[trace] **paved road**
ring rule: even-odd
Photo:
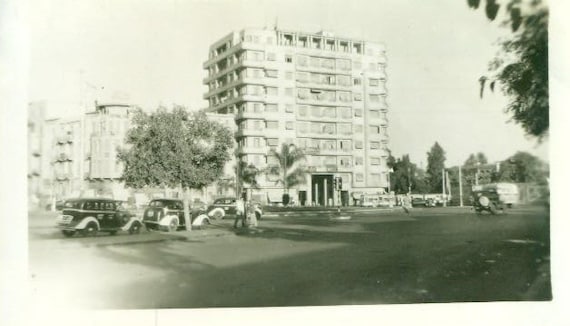
[[[52,228],[52,217],[45,214],[30,214],[30,274],[35,306],[60,308],[182,308],[205,307],[249,307],[437,302],[547,300],[551,299],[549,227],[547,214],[540,208],[518,208],[503,216],[477,216],[466,208],[415,209],[409,216],[401,211],[369,210],[349,213],[350,219],[342,220],[329,213],[301,213],[290,215],[269,216],[262,220],[258,232],[233,231],[229,220],[219,221],[209,229],[171,234],[154,232],[137,235],[98,236],[94,238],[65,238]]]

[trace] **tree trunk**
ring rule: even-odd
[[[190,199],[190,194],[189,189],[186,187],[183,189],[184,193],[183,197],[184,215],[186,229],[187,231],[191,231],[192,229],[190,213],[189,207]]]

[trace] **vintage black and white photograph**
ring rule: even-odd
[[[18,205],[3,203],[3,225],[9,229],[10,219],[25,219],[26,307],[32,311],[194,311],[203,307],[222,312],[227,308],[325,308],[429,306],[506,304],[505,311],[532,303],[545,307],[557,299],[552,242],[556,214],[551,214],[552,163],[551,96],[549,85],[550,14],[555,4],[546,0],[455,0],[427,1],[263,0],[111,1],[31,0],[11,12],[25,17],[25,107],[20,113],[24,131],[21,140],[10,140],[21,147],[23,160],[7,162],[24,170],[23,199]],[[556,317],[527,313],[502,316],[503,324],[536,325]]]

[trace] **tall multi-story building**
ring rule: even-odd
[[[275,164],[268,152],[284,144],[294,144],[306,153],[306,166],[309,172],[306,183],[289,192],[302,204],[335,205],[339,203],[333,187],[334,178],[342,177],[341,199],[344,203],[365,193],[383,193],[388,187],[388,172],[386,164],[388,153],[388,132],[385,48],[382,44],[340,37],[324,32],[315,33],[291,32],[275,29],[246,29],[228,34],[210,46],[208,59],[203,66],[209,74],[203,81],[209,88],[204,97],[209,103],[207,111],[234,116],[237,126],[236,136],[238,158],[261,168]],[[283,190],[269,174],[258,179],[261,188],[257,193],[261,200],[280,201]]]

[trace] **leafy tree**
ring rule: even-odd
[[[280,150],[271,149],[268,156],[276,158],[277,165],[271,165],[266,172],[271,175],[277,176],[276,184],[280,184],[284,187],[283,204],[287,205],[289,201],[289,189],[297,185],[304,183],[306,179],[306,168],[301,163],[305,158],[303,151],[292,144],[282,144]]]
[[[491,183],[493,176],[492,171],[487,168],[488,160],[484,153],[480,152],[474,154],[470,154],[468,158],[465,162],[462,168],[464,173],[464,180],[470,185],[476,184],[475,180],[478,176],[478,183]]]
[[[427,173],[428,185],[431,192],[441,192],[442,186],[442,171],[445,166],[444,164],[446,159],[444,149],[439,145],[437,141],[431,148],[427,155]]]
[[[519,151],[500,164],[499,170],[497,173],[496,180],[499,181],[523,183],[529,183],[527,182],[537,183],[542,185],[546,185],[549,172],[547,164],[542,161],[537,157],[529,153]]]
[[[127,187],[140,188],[148,186],[179,188],[185,192],[184,214],[187,229],[191,229],[191,224],[188,208],[188,189],[200,189],[217,180],[223,173],[224,166],[230,157],[229,150],[232,145],[232,135],[229,129],[216,122],[208,120],[204,113],[190,113],[183,107],[177,106],[170,112],[163,108],[159,108],[156,112],[148,114],[139,109],[134,113],[132,126],[126,137],[127,148],[118,151],[118,160],[124,164],[122,179]]]
[[[425,181],[424,172],[411,162],[408,155],[403,155],[401,159],[396,159],[390,155],[388,159],[388,166],[394,170],[390,179],[391,184],[391,188],[395,193],[402,194],[407,193],[410,191],[417,193],[426,193],[429,189]]]
[[[493,75],[489,77],[484,76],[479,79],[481,86],[481,97],[486,83],[490,79],[489,87],[493,91],[497,80],[500,84],[502,92],[511,99],[504,111],[510,112],[514,121],[520,124],[527,133],[537,137],[540,142],[548,135],[549,125],[548,42],[548,20],[549,12],[547,7],[542,0],[509,0],[503,5],[507,16],[502,25],[512,27],[512,35],[507,39],[500,42],[501,52],[490,62],[489,70]],[[490,20],[495,20],[500,7],[496,0],[486,0],[485,13]],[[480,0],[467,0],[470,8],[478,9]]]
[[[468,158],[465,162],[463,166],[466,167],[476,167],[478,163],[481,164],[487,164],[488,162],[487,158],[484,153],[480,152],[476,154],[470,154]]]

